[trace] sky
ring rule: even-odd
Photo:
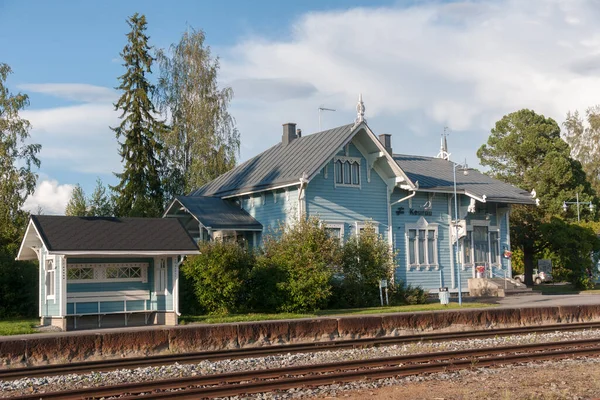
[[[305,135],[319,130],[318,107],[335,108],[336,112],[322,112],[321,127],[325,129],[353,122],[358,95],[362,92],[368,124],[375,134],[391,133],[394,153],[436,156],[444,127],[448,127],[450,158],[478,168],[477,149],[486,142],[495,122],[509,113],[526,107],[562,123],[568,111],[583,110],[600,102],[600,2],[592,0],[386,1],[382,0],[222,1],[52,1],[0,0],[0,61],[14,69],[6,84],[13,93],[24,92],[30,96],[30,106],[20,114],[32,123],[31,141],[42,145],[38,184],[35,194],[28,198],[24,208],[49,214],[62,214],[75,184],[79,183],[89,195],[100,177],[105,184],[117,184],[114,173],[122,170],[116,139],[109,127],[119,125],[119,115],[112,105],[120,94],[114,89],[124,68],[119,54],[126,43],[127,18],[136,12],[146,14],[151,45],[163,49],[178,41],[187,27],[203,30],[212,53],[220,58],[219,85],[232,87],[235,95],[229,109],[241,134],[240,162],[251,158],[281,140],[282,123],[295,122]]]

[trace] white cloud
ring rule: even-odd
[[[445,125],[460,134],[450,138],[451,150],[474,161],[476,149],[486,141],[493,123],[507,113],[526,107],[561,121],[568,110],[583,109],[600,101],[597,95],[600,85],[600,54],[596,45],[600,40],[597,29],[600,8],[594,0],[563,1],[559,0],[501,0],[485,2],[419,2],[408,7],[362,8],[339,11],[307,13],[294,23],[290,40],[255,37],[242,41],[222,57],[222,76],[226,82],[284,82],[293,81],[314,89],[303,96],[276,102],[267,102],[257,86],[254,96],[245,89],[243,99],[236,99],[232,108],[242,134],[242,159],[251,156],[280,139],[278,125],[289,120],[297,121],[307,134],[317,128],[317,106],[324,104],[339,109],[335,116],[326,116],[332,121],[347,123],[352,121],[357,93],[364,93],[369,123],[379,123],[385,132],[394,134],[394,150],[436,155],[438,140],[419,142],[404,140],[409,136],[438,138]]]
[[[118,93],[113,89],[105,87],[79,83],[42,83],[40,84],[24,84],[18,85],[18,88],[29,92],[45,94],[64,99],[81,102],[108,103],[112,103],[118,99]]]
[[[35,190],[34,194],[27,198],[23,208],[25,210],[35,213],[41,208],[42,214],[64,214],[65,209],[71,195],[74,186],[69,184],[60,184],[55,180],[44,179],[39,182]]]

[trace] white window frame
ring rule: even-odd
[[[463,271],[467,267],[471,267],[475,266],[474,255],[473,231],[475,226],[482,227],[487,227],[488,253],[488,264],[492,266],[498,267],[502,266],[500,250],[501,237],[500,232],[500,226],[491,225],[490,220],[472,220],[468,226],[467,224],[467,230],[471,235],[471,244],[470,248],[471,252],[470,256],[471,262],[466,264],[465,259],[465,255],[464,240],[466,240],[467,236],[464,237],[460,244],[460,250],[461,256],[460,258]],[[491,246],[492,246],[491,233],[498,233],[497,247],[498,253],[496,263],[491,259],[492,255]]]
[[[360,231],[366,227],[369,223],[373,226],[376,234],[379,234],[379,222],[373,221],[355,221],[355,234],[357,237],[360,236]]]
[[[45,263],[45,294],[46,300],[56,300],[56,260],[54,256],[47,256]]]
[[[87,279],[81,280],[67,280],[68,283],[97,283],[120,282],[138,282],[147,283],[147,275],[149,263],[145,262],[123,262],[121,263],[75,263],[67,265],[67,269],[76,268],[94,268],[94,280]],[[106,269],[115,267],[119,268],[134,267],[141,267],[141,277],[127,278],[107,278]]]
[[[429,223],[422,217],[415,223],[405,225],[406,256],[407,270],[414,269],[418,271],[422,268],[427,271],[432,270],[439,270],[439,233],[439,225],[436,223]],[[411,230],[415,230],[414,250],[413,248],[416,263],[412,264],[410,262],[410,245],[409,234]],[[425,235],[424,240],[425,244],[424,253],[424,260],[419,260],[419,231],[425,231]],[[429,232],[432,231],[434,236],[433,241],[434,248],[433,251],[433,260],[429,260]]]
[[[335,187],[346,187],[361,188],[362,179],[361,174],[361,167],[362,159],[359,157],[337,156],[334,159],[334,183]],[[354,163],[358,164],[358,183],[356,184],[353,183],[354,179],[353,166]],[[348,169],[350,176],[349,183],[344,183],[345,177],[344,170],[344,166],[347,162],[349,167]],[[338,172],[341,168],[341,177],[342,183],[338,182]]]
[[[167,258],[159,258],[155,260],[155,270],[154,281],[155,291],[157,295],[168,295],[168,267]]]
[[[345,238],[344,231],[345,225],[343,222],[339,222],[323,221],[323,225],[325,228],[338,229],[340,230],[340,242],[343,243],[344,241],[344,236]]]
[[[498,267],[502,265],[500,251],[501,247],[500,242],[500,229],[495,227],[492,229],[488,228],[488,233],[489,253],[490,265]],[[495,242],[496,248],[496,260],[492,260],[492,245],[494,245],[492,238],[492,233],[497,234],[497,238]]]

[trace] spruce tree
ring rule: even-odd
[[[145,74],[151,74],[151,67],[154,59],[150,53],[151,47],[148,43],[149,38],[145,33],[147,24],[145,16],[136,13],[127,21],[132,30],[127,34],[128,42],[121,53],[126,71],[119,79],[121,84],[116,88],[123,92],[114,109],[121,111],[121,124],[115,128],[111,128],[115,133],[120,145],[119,153],[125,163],[123,172],[114,174],[120,179],[119,184],[112,188],[115,193],[115,215],[120,216],[133,216],[156,217],[161,215],[163,206],[163,193],[160,180],[162,147],[158,139],[166,128],[165,124],[154,117],[157,113],[151,99],[154,88]]]

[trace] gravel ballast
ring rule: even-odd
[[[12,381],[0,381],[1,396],[5,397],[50,391],[77,389],[88,387],[114,385],[129,382],[137,382],[190,376],[306,365],[431,352],[459,350],[521,344],[537,343],[594,338],[600,338],[600,330],[585,330],[583,331],[543,333],[480,339],[460,340],[432,343],[419,343],[381,347],[280,355],[233,360],[205,361],[195,364],[175,364],[163,366],[120,370],[108,372],[95,372],[78,375],[73,374],[53,377],[29,378]],[[414,376],[397,379],[393,378],[371,381],[363,381],[305,389],[294,389],[280,393],[271,393],[252,396],[256,398],[281,399],[319,397],[351,397],[357,395],[351,391],[367,390],[369,395],[374,390],[393,387],[438,382],[455,382],[473,377],[482,377],[482,380],[493,384],[498,378],[506,375],[506,371],[516,371],[520,368],[538,369],[553,366],[575,368],[587,365],[591,368],[600,370],[600,359],[591,358],[524,364],[499,368],[477,368],[455,372],[430,374],[425,376]],[[556,389],[563,390],[561,386],[557,383]],[[586,397],[563,397],[577,399]]]

